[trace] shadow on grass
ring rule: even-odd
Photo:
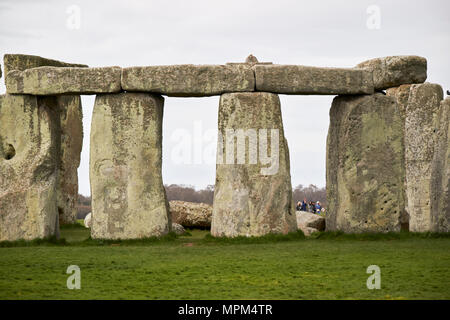
[[[22,239],[14,241],[1,241],[0,243],[0,247],[22,247],[43,246],[66,246],[69,244],[64,238],[62,239],[57,239],[56,235],[51,237],[45,238],[43,239],[25,240]]]
[[[66,230],[81,229],[85,230],[86,228],[83,223],[76,222],[72,224],[65,224],[60,226],[60,230]]]
[[[83,241],[74,243],[74,245],[80,246],[143,246],[157,244],[174,242],[178,237],[174,232],[171,232],[166,235],[159,237],[152,237],[137,239],[124,239],[126,240],[118,239],[114,240],[106,239],[93,239],[90,237]]]
[[[399,232],[377,233],[359,233],[347,234],[341,231],[326,231],[324,232],[317,232],[312,234],[308,239],[313,240],[353,240],[368,241],[391,240],[414,239],[425,239],[450,238],[450,233],[445,233],[425,232],[421,233],[417,232],[411,232],[403,231]]]
[[[207,243],[234,244],[250,244],[254,243],[256,244],[263,243],[280,242],[302,240],[306,239],[304,234],[300,229],[296,232],[289,233],[285,235],[281,234],[270,234],[258,237],[251,237],[239,236],[231,238],[223,237],[214,237],[209,233],[205,235],[205,237],[200,242]]]
[[[407,232],[373,233],[348,234],[338,231],[317,232],[306,238],[301,230],[284,235],[280,234],[270,234],[259,237],[250,237],[240,236],[232,238],[222,237],[213,237],[209,232],[201,238],[190,239],[189,241],[207,245],[248,244],[262,244],[279,242],[298,241],[319,241],[323,240],[336,241],[385,241],[396,240],[419,239],[450,239],[450,233],[439,233],[427,232],[423,233]],[[55,236],[44,239],[7,241],[0,242],[0,247],[20,247],[43,246],[147,246],[161,244],[182,244],[193,235],[188,230],[184,235],[179,236],[172,232],[161,237],[153,237],[138,239],[129,239],[125,240],[119,239],[114,240],[104,239],[93,239],[90,237],[81,241],[68,242],[65,238],[57,239]],[[85,228],[78,224],[61,226],[61,230],[70,229]]]

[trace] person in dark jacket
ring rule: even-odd
[[[302,209],[302,205],[300,201],[297,202],[296,211],[301,211]]]
[[[304,211],[307,211],[307,203],[305,198],[302,203],[302,209],[300,210]]]

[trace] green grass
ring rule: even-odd
[[[61,235],[67,241],[54,239],[26,242],[2,243],[0,250],[0,299],[353,299],[450,299],[450,287],[448,279],[450,268],[450,239],[448,234],[421,234],[345,235],[341,233],[319,233],[306,240],[301,233],[294,233],[284,237],[272,235],[260,238],[215,239],[204,230],[190,230],[188,236],[178,237],[170,235],[160,239],[153,238],[136,241],[102,241],[89,239],[89,230],[80,225],[62,226]],[[366,286],[366,268],[373,263],[381,268],[381,290],[368,290]],[[81,270],[81,290],[69,290],[66,286],[67,277],[66,270],[69,265],[78,265]]]

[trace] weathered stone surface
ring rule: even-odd
[[[58,183],[57,198],[60,224],[76,223],[77,210],[76,206],[78,198],[78,168],[80,164],[80,160],[83,138],[82,115],[82,108],[80,96],[68,95],[56,96],[57,105],[60,111],[61,129],[61,146]]]
[[[252,68],[255,70],[256,84],[256,91],[262,91],[286,94],[312,94],[325,95],[348,94],[370,94],[374,92],[371,72],[363,69],[328,68],[324,68],[295,65],[261,65],[257,64]]]
[[[197,203],[181,201],[170,201],[169,204],[171,217],[173,222],[181,225],[187,228],[211,228],[212,206],[204,203]]]
[[[115,67],[88,68],[68,67],[51,67],[45,66],[35,68],[27,69],[23,71],[13,70],[8,73],[6,79],[6,84],[7,92],[11,94],[55,95],[62,94],[84,94],[113,93],[121,91],[121,67]]]
[[[325,218],[322,216],[308,212],[304,211],[296,211],[296,213],[297,225],[299,229],[304,229],[302,228],[308,227],[316,229],[319,231],[321,231],[325,230]]]
[[[440,103],[441,104],[436,123],[437,131],[436,147],[431,169],[431,230],[438,232],[450,232],[450,97],[448,97]]]
[[[39,98],[35,96],[15,95],[2,95],[0,99],[0,235],[0,241],[10,240],[43,238],[59,234],[56,187],[58,176],[58,163],[60,147],[60,122],[56,99],[52,97]]]
[[[387,95],[396,98],[402,112],[404,124],[405,155],[406,175],[406,208],[409,218],[409,231],[420,232],[431,231],[435,229],[432,225],[431,204],[431,168],[437,140],[437,131],[436,122],[443,94],[442,87],[436,84],[425,83],[423,84],[403,85],[396,88],[387,89]]]
[[[405,169],[404,164],[403,123],[401,113],[395,99],[379,93],[366,96],[339,96],[334,99],[330,112],[330,124],[327,141],[327,200],[328,204],[326,222],[326,230],[339,230],[350,233],[400,231],[401,227],[400,218],[405,207],[404,192]]]
[[[136,67],[124,68],[122,72],[122,88],[127,91],[135,91],[152,92],[170,96],[207,96],[218,95],[228,92],[233,92],[254,91],[255,83],[253,72],[249,66],[243,65],[172,65],[170,66],[158,66]]]
[[[92,213],[89,213],[85,216],[84,221],[84,226],[87,228],[91,228],[92,218]]]
[[[163,186],[161,169],[162,161],[162,123],[164,99],[159,96],[141,93],[122,93],[98,95],[95,102],[91,127],[90,158],[90,176],[92,199],[92,238],[123,239],[140,238],[165,235],[170,231],[171,223],[165,191]]]
[[[184,235],[186,232],[183,226],[177,223],[172,223],[172,230],[175,234],[180,235]]]
[[[373,72],[373,76],[374,86],[376,90],[383,90],[388,88],[395,87],[405,84],[416,84],[425,82],[427,75],[427,61],[425,58],[417,56],[388,56],[390,57],[376,58],[363,62],[357,65],[357,68],[363,68]]]
[[[211,233],[215,237],[260,236],[270,233],[284,233],[293,232],[297,230],[294,204],[292,198],[292,190],[289,167],[289,151],[284,135],[279,97],[270,93],[232,93],[222,95],[220,100],[218,129],[225,139],[223,145],[219,138],[218,153],[218,163],[216,167],[216,178]],[[237,152],[233,152],[235,146],[234,139],[227,138],[227,134],[231,129],[235,130],[242,129],[244,133],[259,133],[258,142],[254,139],[247,139],[253,143],[246,143],[246,139],[237,139],[236,148]],[[244,162],[239,159],[239,150],[244,150]],[[226,155],[225,159],[221,159],[222,152]],[[267,143],[265,148],[260,146],[265,142]],[[271,160],[265,161],[268,154]],[[266,133],[258,129],[267,129]]]
[[[4,61],[4,67],[5,77],[9,71],[14,70],[25,71],[23,70],[39,67],[45,66],[62,67],[77,67],[86,68],[89,66],[82,64],[78,64],[68,63],[50,59],[48,59],[38,56],[33,55],[17,54],[5,54],[3,59]]]

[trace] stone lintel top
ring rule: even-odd
[[[374,91],[411,82],[420,83],[426,80],[426,59],[415,56],[405,56],[378,58],[361,63],[355,68],[337,68],[274,64],[270,62],[259,62],[255,56],[251,55],[243,62],[229,62],[224,65],[197,65],[191,64],[169,65],[139,66],[123,68],[118,67],[90,68],[85,65],[69,64],[36,56],[8,54],[4,56],[7,93],[15,94],[31,94],[40,95],[112,93],[123,91],[138,92],[147,92],[169,96],[188,97],[210,96],[233,92],[270,92],[280,94],[288,94],[307,95],[312,94],[325,95],[372,94]]]

